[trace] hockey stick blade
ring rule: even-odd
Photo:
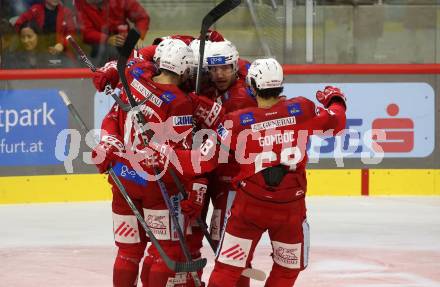
[[[204,27],[207,29],[219,19],[226,14],[241,4],[241,0],[225,0],[212,9],[204,18],[202,22],[202,28]]]
[[[136,29],[132,28],[128,33],[124,44],[120,49],[119,47],[119,52],[120,56],[122,56],[128,59],[130,56],[138,41],[140,37],[140,35],[138,31]]]
[[[244,269],[241,275],[258,281],[265,281],[266,277],[266,275],[263,271],[256,269],[250,268]]]
[[[117,70],[124,89],[126,93],[128,99],[132,108],[138,105],[137,104],[132,95],[127,81],[125,75],[125,70],[128,59],[136,45],[136,44],[140,37],[140,35],[136,29],[131,29],[128,33],[124,44],[119,50],[120,55],[117,62]]]

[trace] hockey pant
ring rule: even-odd
[[[139,264],[144,255],[148,239],[145,232],[116,186],[111,181],[113,195],[112,206],[115,241],[118,251],[114,265],[113,285],[117,287],[129,287],[136,286],[139,271]],[[147,182],[134,174],[132,169],[117,164],[114,168],[115,171],[138,210],[143,216],[147,224],[160,242],[162,247],[169,257],[178,261],[185,261],[176,233],[171,231],[173,225],[159,188],[156,182]],[[144,287],[182,286],[194,286],[188,274],[178,274],[168,269],[153,245],[148,248],[148,255],[144,257],[140,278]],[[174,183],[166,183],[167,190],[174,207],[180,214],[180,198],[177,194],[177,190]],[[200,253],[192,252],[193,258],[200,257]],[[180,216],[180,221],[183,226],[183,216]]]
[[[148,239],[142,227],[116,186],[112,186],[113,197],[112,204],[114,237],[115,243],[118,248],[117,255],[114,263],[113,276],[113,286],[118,287],[132,287],[137,285],[137,281],[139,270],[139,264],[144,255]],[[136,190],[137,188],[125,183],[126,190],[139,212],[143,214],[143,199]]]
[[[179,242],[177,233],[174,229],[174,225],[170,217],[169,212],[164,203],[161,205],[156,205],[151,208],[144,209],[144,215],[147,223],[159,241],[161,246],[170,258],[176,261],[186,261],[185,257]],[[148,260],[150,267],[149,273],[142,273],[141,279],[144,286],[153,287],[191,287],[195,286],[194,282],[190,274],[184,272],[180,273],[176,273],[168,268],[162,259],[154,245],[150,245],[148,249],[148,257],[143,261]],[[193,252],[192,245],[195,238],[188,234],[191,228],[187,226],[186,231],[186,241],[191,253],[193,259],[201,258],[200,247]],[[179,216],[181,224],[181,226],[186,225],[183,221],[183,216]],[[202,269],[197,273],[200,279],[202,275]],[[177,203],[176,207],[178,210],[178,201],[172,200]]]
[[[219,243],[226,224],[228,214],[233,204],[236,192],[232,190],[232,185],[228,182],[219,182],[214,185],[210,194],[213,206],[213,213],[211,218],[210,233],[213,240],[216,243],[217,247]],[[246,277],[242,275],[235,286],[237,287],[250,287],[250,279]],[[251,267],[250,262],[246,267]]]
[[[293,286],[300,271],[307,267],[309,244],[309,229],[306,219],[306,211],[304,199],[282,204],[262,201],[252,197],[240,191],[236,196],[223,236],[220,249],[217,255],[215,266],[209,280],[208,287],[235,287],[243,270],[250,262],[258,242],[264,232],[268,231],[273,250],[273,263],[271,272],[266,282],[265,287],[286,287]]]

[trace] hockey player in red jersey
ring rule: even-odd
[[[246,86],[244,78],[247,72],[246,61],[239,59],[239,54],[235,46],[230,41],[219,41],[217,42],[207,42],[205,48],[204,61],[204,65],[207,69],[207,73],[202,73],[201,95],[192,94],[194,106],[194,115],[197,122],[201,127],[208,128],[214,128],[215,123],[225,114],[242,108],[256,106],[256,102]],[[236,164],[231,157],[228,162],[220,165],[217,169],[210,174],[208,191],[214,208],[211,218],[211,238],[216,246],[219,242],[222,229],[227,208],[232,202],[235,194],[231,185],[231,180],[237,170]],[[199,44],[197,39],[190,44],[197,60],[199,57]],[[238,282],[237,287],[245,287],[250,285],[249,278],[244,277]],[[197,239],[193,240],[193,245],[201,247],[201,237],[199,237],[200,243],[197,245]],[[206,99],[205,96],[215,102],[213,103]]]
[[[229,147],[235,152],[235,158],[239,164],[239,171],[232,181],[237,193],[216,259],[216,263],[208,284],[209,287],[232,287],[236,285],[241,273],[251,259],[256,246],[263,233],[267,230],[273,246],[273,266],[265,286],[272,287],[284,287],[293,286],[300,271],[308,265],[309,231],[306,215],[305,197],[307,189],[307,183],[305,170],[307,161],[306,146],[310,136],[316,133],[331,132],[335,135],[343,130],[346,122],[345,113],[345,97],[339,89],[329,86],[323,91],[317,91],[316,98],[324,107],[316,107],[312,101],[302,97],[287,99],[281,95],[283,88],[283,69],[275,59],[260,59],[253,62],[248,72],[247,81],[257,98],[258,106],[237,111],[226,115],[224,121],[217,126],[216,132],[222,148]],[[168,156],[177,156],[184,173],[201,173],[214,169],[218,164],[218,149],[215,143],[216,139],[210,138],[198,150],[178,152]]]
[[[143,152],[143,136],[139,133],[133,111],[126,113],[115,104],[102,123],[103,135],[99,144],[94,150],[93,157],[100,172],[105,172],[111,165],[138,208],[142,213],[148,225],[170,258],[179,261],[185,260],[171,222],[169,212],[162,198],[158,185],[154,181],[152,166],[162,159],[149,156]],[[187,46],[175,43],[169,45],[163,52],[159,75],[150,74],[149,63],[136,58],[128,63],[126,73],[130,88],[137,102],[141,102],[140,109],[145,120],[159,132],[152,137],[156,139],[165,137],[174,150],[189,148],[191,144],[192,116],[192,104],[178,87],[188,76],[193,59],[192,52]],[[136,286],[137,282],[139,264],[144,254],[147,239],[131,210],[111,181],[113,196],[112,205],[115,239],[118,250],[114,265],[113,286]],[[172,286],[195,286],[186,273],[177,274],[169,269],[161,259],[156,249],[152,245],[148,250],[148,255],[144,258],[141,276],[143,286],[155,287]],[[206,180],[198,179],[185,182],[190,197],[180,202],[177,189],[167,172],[162,172],[162,178],[175,205],[176,210],[180,210],[190,218],[197,216],[200,212],[206,187]],[[122,92],[122,100],[127,102],[126,96]]]
[[[256,107],[256,101],[250,92],[247,88],[244,77],[238,77],[239,59],[239,54],[234,45],[229,41],[211,43],[206,52],[206,58],[210,79],[214,83],[215,90],[208,96],[223,107],[225,113],[227,114],[243,108],[252,107]],[[235,194],[231,182],[237,171],[238,167],[233,157],[230,157],[227,163],[220,164],[210,177],[208,190],[214,207],[211,223],[211,235],[213,240],[219,242],[229,200],[229,206],[232,202]],[[243,278],[238,286],[242,287],[249,286],[249,279]]]

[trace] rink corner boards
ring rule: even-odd
[[[307,171],[308,179],[308,196],[440,196],[440,169],[372,169],[368,170],[354,169],[312,169]],[[106,175],[96,174],[76,174],[74,175],[17,176],[11,177],[0,177],[0,204],[42,203],[55,202],[78,202],[107,200],[111,199],[111,192]]]

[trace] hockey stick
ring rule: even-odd
[[[96,72],[97,68],[96,67],[88,58],[84,52],[71,35],[67,35],[66,38],[66,39],[70,44],[76,52],[79,57],[83,63],[84,63],[89,67],[92,72]]]
[[[70,44],[76,52],[82,62],[86,64],[92,72],[97,72],[97,68],[96,67],[90,60],[75,40],[71,35],[67,35],[66,39]],[[110,84],[106,84],[104,92],[107,95],[111,95],[118,105],[126,112],[130,110],[130,106],[127,104],[123,103],[119,97],[115,94]]]
[[[201,269],[205,266],[206,262],[201,262],[197,261],[191,262],[177,262],[168,257],[168,256],[162,248],[159,242],[156,238],[154,234],[148,226],[144,219],[137,209],[133,202],[127,193],[123,185],[112,168],[109,169],[109,174],[117,186],[121,193],[124,198],[145,231],[149,237],[152,243],[157,249],[162,258],[167,266],[172,270],[176,272],[190,272]],[[77,121],[84,133],[88,133],[89,130],[76,109],[73,105],[68,97],[64,91],[59,91],[60,96],[67,107],[76,121]]]
[[[200,40],[199,53],[199,63],[197,71],[196,82],[196,88],[195,90],[196,94],[200,94],[201,80],[201,76],[203,65],[204,52],[206,39],[206,34],[208,30],[216,21],[235,8],[241,3],[241,0],[224,0],[215,7],[203,18],[202,22],[200,35],[199,40]]]
[[[138,104],[131,93],[125,74],[125,70],[128,60],[128,59],[140,37],[140,34],[135,29],[131,29],[128,34],[124,44],[119,51],[120,55],[117,62],[117,68],[120,79],[132,109],[136,108]],[[164,183],[158,176],[159,173],[154,165],[152,168],[156,177],[156,180],[162,195],[164,201],[169,211],[174,227],[177,232],[180,244],[184,255],[187,262],[199,262],[205,266],[207,261],[204,257],[196,261],[192,261],[192,257],[186,243],[185,237],[180,225],[177,215],[174,210],[168,192]],[[202,286],[201,280],[196,272],[192,271],[190,273],[196,287]],[[143,127],[147,124],[138,109],[136,113],[136,118],[139,124]],[[147,147],[147,138],[144,138],[144,143]]]

